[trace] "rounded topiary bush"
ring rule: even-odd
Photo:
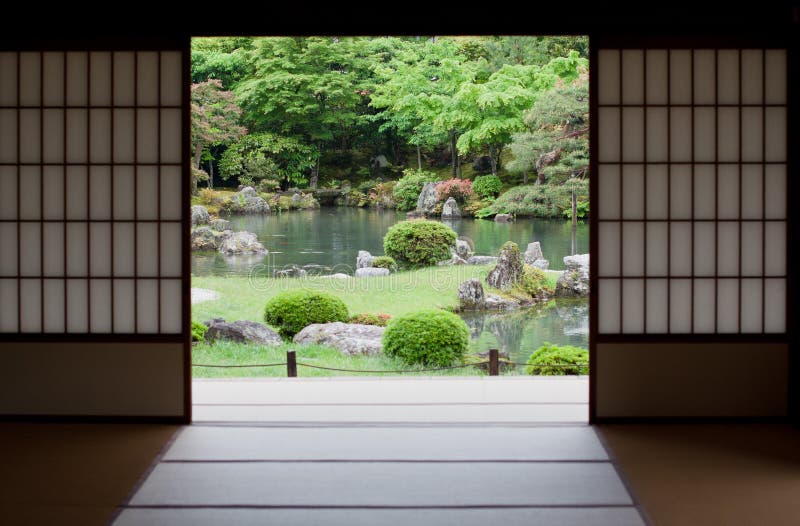
[[[393,272],[398,271],[398,266],[394,258],[387,256],[378,256],[372,260],[371,265],[373,267],[381,268],[385,268]]]
[[[468,328],[465,322],[455,314],[440,310],[424,310],[393,318],[389,322],[382,339],[384,353],[390,356],[399,358],[411,365],[419,364],[429,366],[448,366],[462,359],[468,349],[470,337]]]
[[[479,176],[474,179],[472,186],[475,193],[482,198],[489,198],[496,197],[502,189],[502,183],[499,177],[495,175],[487,175],[483,176]]]
[[[401,221],[390,228],[384,238],[384,250],[387,255],[398,261],[413,266],[429,266],[450,258],[451,254],[450,249],[455,246],[457,235],[451,228],[439,222],[424,220]]]
[[[329,293],[305,290],[288,290],[280,293],[268,301],[266,305],[264,318],[266,323],[276,328],[281,335],[287,338],[292,337],[306,326],[316,323],[325,323],[339,321],[344,322],[348,321],[348,310],[345,304],[338,298]]]
[[[547,342],[532,353],[527,361],[526,373],[532,375],[587,375],[589,371],[589,354],[587,349],[568,345],[560,346]]]

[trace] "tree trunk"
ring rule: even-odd
[[[456,161],[457,159],[457,171],[458,177],[459,179],[463,179],[462,168],[462,166],[460,162],[460,156],[457,156]]]
[[[316,190],[317,188],[319,176],[320,166],[320,156],[318,156],[315,166],[312,170],[311,175],[309,179],[309,185],[311,189]]]
[[[418,143],[417,143],[417,154],[418,166],[418,170],[421,171],[422,169],[421,147]]]
[[[495,146],[491,145],[489,149],[490,153],[490,161],[492,173],[492,175],[497,175],[497,163],[498,165],[495,155],[496,157],[496,150]]]
[[[537,172],[537,183],[538,185],[542,185],[545,184],[545,177],[543,172],[542,171],[538,171],[540,172]]]
[[[527,185],[528,183],[528,170],[524,170],[523,173],[523,185]]]
[[[451,165],[451,172],[452,178],[456,178],[457,172],[458,155],[456,147],[456,130],[450,130],[450,144],[452,160]]]
[[[199,143],[196,145],[195,150],[193,161],[193,165],[196,169],[201,170],[201,156],[202,158],[203,145]],[[191,181],[191,191],[192,195],[197,194],[198,182],[196,176],[191,175],[190,179]]]
[[[208,182],[208,187],[212,189],[213,189],[213,160],[209,159],[208,164],[208,173],[209,177]]]

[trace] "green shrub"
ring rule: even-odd
[[[542,269],[525,264],[523,267],[523,272],[518,284],[518,285],[523,291],[532,296],[536,296],[547,288],[547,278],[545,273]]]
[[[492,204],[476,212],[476,217],[487,217],[502,213],[507,213],[522,217],[562,218],[564,210],[571,209],[571,196],[573,184],[567,185],[546,185],[532,185],[515,187],[502,194]],[[588,195],[588,181],[580,181],[574,184],[579,197],[584,200]]]
[[[576,214],[578,219],[586,219],[589,215],[589,201],[576,201]],[[570,207],[564,210],[562,214],[566,219],[571,219],[572,215],[571,204]]]
[[[469,346],[469,331],[465,322],[455,314],[441,310],[424,310],[393,318],[389,323],[382,339],[384,354],[399,358],[411,365],[417,364],[440,367],[448,366],[462,359]]]
[[[394,199],[398,210],[404,211],[416,208],[417,202],[422,189],[426,183],[438,181],[439,179],[436,174],[427,171],[407,169],[403,173],[403,177],[398,180],[392,191]]]
[[[450,258],[450,248],[455,246],[457,235],[451,228],[439,222],[424,220],[401,221],[389,228],[384,238],[384,250],[386,254],[398,261],[414,266],[429,266]]]
[[[398,270],[398,266],[394,258],[387,256],[379,256],[372,260],[371,266],[373,267],[384,268],[388,269],[392,272],[396,272]]]
[[[483,176],[479,176],[474,179],[472,186],[475,194],[481,198],[486,199],[496,197],[502,189],[502,183],[499,177],[495,175],[487,175]]]
[[[350,323],[379,326],[385,327],[391,318],[390,314],[380,313],[373,314],[371,313],[360,313],[362,314],[357,314],[350,317],[349,322]]]
[[[191,329],[192,341],[200,342],[204,341],[205,337],[208,327],[202,323],[193,321],[191,323]]]
[[[338,298],[329,293],[305,290],[288,290],[280,293],[268,301],[266,305],[264,318],[266,323],[276,328],[281,335],[288,339],[310,324],[340,321],[345,322],[348,318],[347,306]]]
[[[589,355],[586,349],[567,345],[560,346],[546,342],[542,346],[532,353],[527,361],[526,373],[532,375],[587,375],[589,371]]]

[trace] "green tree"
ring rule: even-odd
[[[306,145],[296,139],[269,133],[258,133],[245,136],[231,146],[223,153],[219,164],[220,176],[227,181],[230,177],[238,177],[242,184],[255,184],[258,180],[267,178],[279,181],[283,189],[287,188],[291,184],[304,184],[307,180],[306,175],[317,161],[318,153],[314,147]]]
[[[238,82],[253,73],[249,53],[253,47],[254,39],[249,37],[208,37],[206,38],[193,38],[191,44],[191,72],[192,82],[197,83],[205,81],[212,78],[220,80],[224,89],[229,90]]]

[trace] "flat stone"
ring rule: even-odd
[[[494,256],[477,255],[473,255],[467,259],[467,264],[472,265],[481,265],[496,264],[498,260],[498,257]]]
[[[351,324],[340,322],[313,324],[302,329],[294,338],[294,343],[307,344],[318,344],[332,347],[347,355],[371,355],[380,353],[382,349],[381,341],[385,328],[371,325]]]
[[[509,214],[497,214],[494,219],[495,222],[502,223],[506,223],[511,222],[513,221],[513,217]]]
[[[355,272],[355,277],[366,277],[381,276],[385,276],[390,274],[390,270],[385,268],[373,267],[357,268]]]
[[[342,273],[334,273],[336,274],[318,276],[318,277],[328,279],[350,279],[352,276]]]
[[[206,341],[223,340],[228,340],[243,343],[251,343],[263,345],[281,345],[283,342],[277,332],[262,324],[247,320],[241,320],[230,322],[218,318],[204,322],[209,328],[205,335]]]

